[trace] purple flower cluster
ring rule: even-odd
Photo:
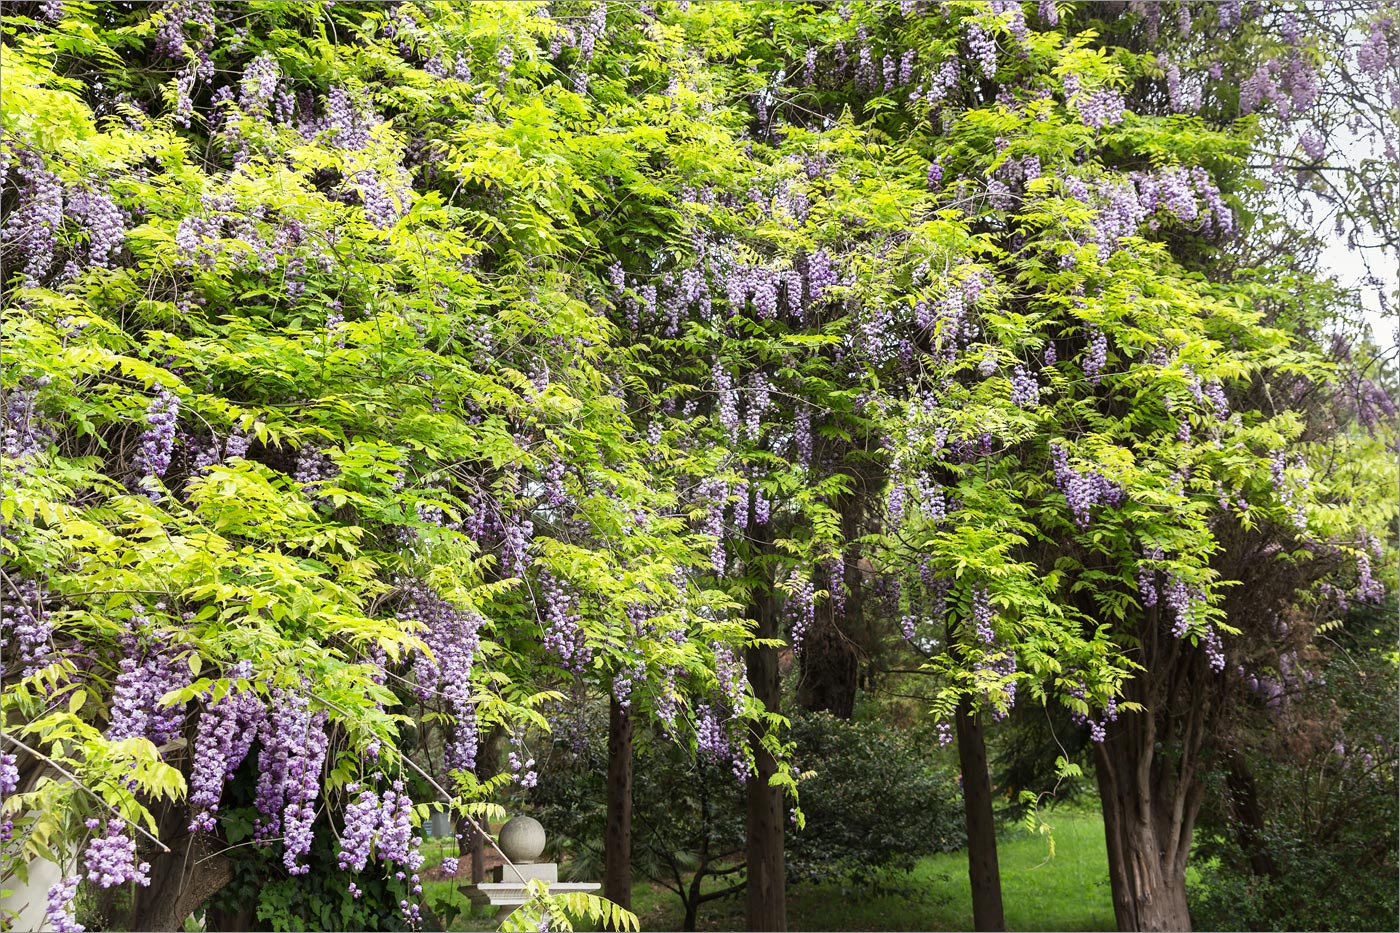
[[[144,476],[158,478],[168,469],[173,451],[180,406],[179,398],[161,385],[150,403],[145,414],[146,429],[141,435],[139,448],[133,465]]]
[[[742,709],[745,689],[746,675],[743,660],[726,645],[716,642],[712,647],[715,660],[715,670],[721,694],[732,711]]]
[[[84,933],[85,927],[76,921],[72,912],[72,903],[76,895],[81,876],[74,875],[57,882],[48,889],[44,922],[56,933]]]
[[[136,843],[125,822],[108,822],[105,834],[92,838],[85,851],[84,860],[88,879],[104,889],[131,882],[145,886],[149,885],[149,863],[137,861]],[[95,830],[99,824],[97,820],[88,820],[88,827]]]
[[[19,461],[43,452],[53,440],[53,432],[37,407],[38,387],[0,390],[0,405],[4,411],[3,440],[3,456]],[[18,471],[23,471],[24,465],[20,463],[6,465]],[[39,388],[47,383],[47,377],[42,377],[36,382]]]
[[[977,367],[979,374],[985,378],[993,375],[997,370],[999,363],[997,352],[994,347],[988,346],[981,359]]]
[[[1120,507],[1127,498],[1122,487],[1094,469],[1081,473],[1070,466],[1068,451],[1058,444],[1051,444],[1051,452],[1056,486],[1065,495],[1075,523],[1081,529],[1087,528],[1090,520],[1090,510],[1097,505]]]
[[[936,158],[929,164],[926,181],[927,187],[931,190],[937,190],[941,184],[944,174],[944,169],[939,159]]]
[[[18,788],[19,780],[16,755],[8,752],[0,752],[0,804],[3,804],[4,798],[15,793]],[[13,835],[13,819],[7,814],[0,814],[0,846],[10,841]]]
[[[184,704],[160,705],[161,698],[168,693],[188,686],[192,676],[187,662],[173,652],[141,652],[134,638],[128,638],[125,645],[126,655],[120,662],[118,675],[114,683],[107,737],[113,741],[142,736],[160,748],[181,734],[185,713]]]
[[[1088,91],[1083,91],[1078,75],[1071,74],[1064,77],[1064,87],[1066,102],[1078,112],[1081,120],[1087,126],[1098,129],[1121,122],[1126,110],[1126,102],[1119,92],[1111,88],[1103,87]]]
[[[91,265],[101,268],[108,268],[112,259],[123,243],[126,232],[125,215],[107,192],[84,189],[69,192],[67,211],[86,231],[88,242],[88,260]]]
[[[1203,644],[1210,669],[1217,674],[1223,671],[1226,661],[1222,642],[1219,633],[1214,625],[1208,625],[1205,632]]]
[[[995,77],[997,66],[997,48],[995,40],[977,20],[968,20],[966,34],[970,59],[977,62],[983,75],[989,80]]]
[[[1157,606],[1159,594],[1156,579],[1156,570],[1150,562],[1163,560],[1164,552],[1160,548],[1150,547],[1145,550],[1143,560],[1138,562],[1137,577],[1138,587],[1145,608],[1151,608]]]
[[[523,740],[518,734],[512,737],[512,743],[515,747],[507,754],[508,765],[516,782],[525,790],[537,786],[538,776],[535,770],[536,760],[532,757],[526,757],[518,751]]]
[[[923,94],[924,99],[930,107],[937,107],[957,85],[961,75],[958,57],[950,57],[944,61],[938,69],[929,74],[929,87]]]
[[[613,677],[612,692],[618,703],[624,709],[630,709],[632,705],[632,697],[637,685],[645,681],[646,671],[646,664],[639,660],[631,664],[620,667]]]
[[[27,677],[41,669],[48,658],[51,650],[52,623],[46,606],[44,589],[38,581],[24,577],[14,583],[7,578],[6,589],[11,589],[0,602],[0,648],[8,646],[12,637],[17,642],[18,656],[23,665],[22,676]]]
[[[728,498],[728,486],[723,480],[710,476],[697,484],[696,491],[697,502],[705,506],[704,519],[701,529],[702,533],[714,539],[711,549],[711,561],[716,576],[724,576],[727,564],[727,555],[724,542],[724,511]]]
[[[294,475],[294,479],[304,493],[319,501],[313,491],[314,485],[329,480],[337,475],[338,469],[324,452],[314,447],[305,446],[299,452]]]
[[[402,599],[398,614],[405,622],[415,623],[421,628],[420,635],[432,655],[418,654],[413,666],[418,696],[425,701],[435,692],[445,699],[456,725],[445,751],[445,762],[450,769],[470,769],[476,763],[477,731],[471,679],[475,657],[480,643],[479,635],[484,619],[476,610],[457,608],[445,600],[425,581],[412,579],[400,583]],[[553,578],[546,575],[541,580],[542,588],[552,584]]]
[[[176,78],[176,92],[175,119],[184,126],[189,127],[194,112],[193,95],[196,83],[201,80],[209,80],[214,76],[215,68],[211,52],[217,20],[211,0],[176,0],[165,5],[158,23],[156,38],[158,54],[185,62]],[[197,44],[191,43],[187,28],[190,24],[199,25],[201,35]]]
[[[401,881],[407,879],[412,893],[419,896],[422,892],[418,871],[424,860],[420,850],[422,838],[414,834],[412,821],[413,803],[401,781],[395,781],[381,798],[372,788],[363,788],[356,782],[346,786],[347,793],[357,796],[346,808],[345,819],[338,856],[338,867],[343,871],[362,872],[375,851],[381,863],[395,870],[395,877]],[[417,904],[400,901],[400,909],[411,919],[417,916]],[[352,897],[358,899],[362,893],[353,882],[348,886]]]
[[[239,106],[248,114],[265,115],[276,95],[281,77],[280,68],[276,59],[270,52],[263,51],[245,69],[241,82],[239,97]]]
[[[995,643],[996,635],[992,624],[995,614],[990,602],[989,591],[984,587],[976,587],[972,593],[972,611],[974,627],[974,633],[978,641],[985,647],[990,647]]]
[[[925,519],[931,523],[943,522],[946,518],[948,505],[944,488],[939,484],[925,475],[919,474],[914,481],[914,488],[920,509]]]
[[[1011,380],[1011,401],[1013,405],[1024,408],[1035,408],[1040,402],[1040,386],[1036,377],[1028,372],[1023,366],[1018,364],[1014,368]]]
[[[1385,585],[1374,578],[1369,556],[1363,551],[1357,551],[1357,573],[1356,598],[1362,602],[1378,604],[1383,601],[1385,594]]]
[[[24,273],[26,287],[37,287],[41,278],[47,274],[54,264],[59,232],[63,225],[64,211],[64,189],[59,177],[47,169],[39,155],[27,149],[21,149],[18,173],[20,180],[19,201],[3,228],[4,240],[14,243],[25,258]]]
[[[201,717],[197,733],[190,784],[189,799],[193,815],[190,825],[190,832],[213,832],[225,782],[231,780],[249,752],[266,715],[263,705],[255,692],[249,690],[232,692],[211,705]],[[251,665],[245,660],[232,673],[232,677],[245,678],[251,675]]]
[[[810,629],[815,619],[815,591],[811,578],[804,576],[798,576],[791,582],[785,608],[790,626],[789,641],[795,650],[801,650],[806,634]]]
[[[1088,726],[1092,742],[1100,744],[1106,739],[1106,724],[1118,720],[1117,698],[1110,696],[1104,707],[1104,714],[1102,718],[1095,719],[1075,709],[1070,710],[1070,720],[1079,726]],[[1078,699],[1087,701],[1087,688],[1082,681],[1068,688],[1069,693]]]
[[[1273,454],[1270,461],[1270,471],[1272,483],[1280,502],[1289,513],[1296,528],[1301,532],[1307,529],[1307,495],[1308,483],[1305,475],[1296,475],[1305,469],[1306,465],[1301,455],[1295,455],[1290,459],[1281,448]],[[1294,469],[1296,478],[1291,480],[1285,472],[1291,467]]]
[[[890,484],[887,494],[886,503],[887,518],[892,526],[897,526],[902,523],[905,512],[907,490],[905,484],[897,479]]]
[[[544,504],[551,509],[563,509],[572,502],[563,483],[568,472],[568,466],[558,450],[553,447],[550,452],[551,456],[542,474],[543,496]]]
[[[794,453],[796,461],[804,466],[810,466],[813,452],[813,439],[811,413],[809,409],[803,407],[797,411],[794,417]]]
[[[1107,336],[1101,328],[1092,325],[1087,329],[1088,341],[1082,367],[1083,371],[1093,385],[1097,385],[1101,381],[1103,368],[1106,364],[1108,345]]]
[[[268,839],[281,834],[284,842],[283,863],[291,874],[303,874],[309,872],[309,866],[299,864],[301,857],[309,851],[312,840],[313,805],[320,788],[320,775],[327,751],[326,712],[311,712],[309,696],[305,692],[277,689],[269,710],[260,723],[258,738],[262,746],[259,754],[255,804],[260,815],[255,821],[255,839]]]
[[[1016,683],[1010,679],[1017,671],[1017,662],[1014,650],[998,646],[996,633],[993,624],[995,612],[991,605],[989,592],[984,586],[973,589],[971,601],[974,637],[982,649],[974,665],[974,671],[993,675],[1004,682],[1000,688],[1007,699],[1007,708],[1014,707],[1016,695]],[[1006,712],[997,707],[992,715],[998,722],[1006,717]]]
[[[738,443],[740,420],[738,397],[732,378],[717,359],[711,368],[718,400],[718,420],[729,436],[731,443]]]
[[[750,375],[748,389],[748,401],[744,421],[746,434],[750,440],[758,440],[762,435],[762,420],[770,405],[770,397],[771,387],[766,378],[759,372],[755,372]]]
[[[394,226],[403,214],[403,203],[408,190],[405,185],[399,185],[396,191],[391,191],[379,174],[373,170],[367,169],[356,174],[353,179],[361,200],[366,217],[377,229],[386,230]]]
[[[1164,599],[1174,619],[1172,633],[1179,638],[1184,637],[1198,617],[1206,599],[1205,591],[1200,585],[1190,584],[1169,572],[1164,590]]]
[[[586,642],[578,598],[568,583],[545,569],[539,574],[537,603],[541,606],[544,625],[544,647],[561,660],[566,669],[581,674],[591,659],[592,653]]]
[[[340,847],[338,853],[338,866],[340,870],[358,873],[364,870],[370,857],[374,839],[379,829],[381,817],[379,797],[372,788],[360,789],[360,785],[352,783],[346,786],[347,793],[353,795],[359,792],[345,809],[343,830],[340,837]],[[357,899],[360,893],[352,891]]]
[[[717,711],[708,704],[700,703],[696,708],[697,753],[709,762],[717,762],[729,759],[731,755],[729,740],[723,724],[720,720]]]
[[[302,128],[303,135],[308,137],[324,132],[328,133],[330,141],[340,148],[353,151],[367,148],[371,141],[370,128],[380,121],[373,113],[353,102],[343,87],[332,87],[327,96],[325,117],[321,120],[305,124]]]
[[[1386,27],[1395,28],[1395,19],[1380,14],[1371,20],[1365,37],[1358,46],[1356,52],[1356,65],[1362,73],[1375,80],[1380,80],[1388,69],[1393,69],[1392,54]]]

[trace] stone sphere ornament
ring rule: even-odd
[[[535,861],[544,851],[546,840],[545,832],[541,824],[530,816],[517,816],[507,821],[500,830],[498,844],[502,853],[513,863],[529,863]]]

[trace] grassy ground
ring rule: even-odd
[[[1050,812],[1056,854],[1050,859],[1047,840],[1014,828],[1003,835],[998,846],[1007,929],[1061,931],[1112,930],[1114,922],[1109,892],[1102,823],[1096,811],[1075,808]],[[911,875],[894,879],[882,890],[838,883],[793,887],[788,890],[788,917],[790,930],[968,930],[973,926],[965,852],[942,854],[921,860]],[[676,895],[649,882],[636,885],[633,904],[644,930],[679,930],[683,913]],[[700,930],[740,930],[744,925],[742,897],[703,904],[699,921]],[[496,929],[490,917],[478,913],[454,920],[449,929],[478,931]],[[431,902],[447,902],[455,885],[431,882],[426,888]],[[451,900],[466,905],[459,893]]]

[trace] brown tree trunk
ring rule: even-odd
[[[765,726],[754,724],[750,743],[756,760],[756,773],[748,779],[746,786],[747,802],[747,928],[751,931],[786,931],[784,843],[784,802],[782,789],[770,786],[770,779],[776,772],[776,760],[762,745]],[[748,679],[755,695],[770,712],[780,709],[781,691],[777,649],[766,647],[750,647],[746,653]],[[777,639],[781,634],[775,602],[769,591],[758,595],[752,608],[757,622],[756,638]]]
[[[182,805],[165,805],[159,817],[160,836],[170,847],[170,851],[150,854],[149,886],[132,886],[132,899],[127,924],[127,929],[150,931],[175,931],[183,929],[185,920],[215,894],[231,882],[233,877],[232,864],[217,852],[218,843],[206,834],[190,835],[185,826],[189,811]]]
[[[847,721],[853,716],[858,687],[862,614],[861,605],[861,576],[856,561],[843,561],[842,585],[844,594],[836,594],[816,606],[812,628],[805,636],[800,652],[801,673],[796,692],[796,705],[809,712],[825,711]],[[837,496],[836,507],[842,512],[842,540],[849,542],[859,538],[865,501],[861,493],[847,493]],[[818,579],[815,586],[830,589],[835,581]],[[857,489],[868,488],[869,480],[857,477]]]
[[[1236,754],[1229,754],[1226,775],[1226,801],[1231,817],[1230,822],[1242,851],[1248,853],[1251,870],[1257,876],[1275,877],[1279,871],[1263,839],[1265,828],[1263,811],[1259,800],[1257,787],[1252,774],[1245,762]]]
[[[1125,684],[1125,698],[1143,704],[1144,712],[1124,714],[1107,726],[1107,739],[1096,746],[1096,765],[1116,921],[1121,931],[1190,931],[1191,921],[1186,893],[1186,864],[1204,788],[1197,777],[1210,701],[1210,681],[1202,654],[1169,635],[1170,641],[1147,639],[1147,653],[1158,651],[1158,666]]]
[[[630,910],[632,893],[631,855],[633,758],[633,723],[629,711],[613,696],[610,702],[606,821],[604,839],[604,862],[603,895],[621,907]]]
[[[1101,746],[1097,750],[1098,776],[1109,860],[1110,878],[1116,919],[1119,931],[1190,931],[1191,923],[1186,894],[1184,860],[1168,859],[1165,854],[1169,844],[1158,819],[1152,813],[1161,809],[1160,803],[1143,797],[1137,780],[1120,780],[1119,767],[1130,762],[1128,757]]]
[[[470,857],[471,884],[481,884],[486,880],[485,859],[486,837],[477,831],[471,820],[463,817],[456,822],[455,831],[458,835],[459,857]],[[504,737],[504,730],[498,725],[490,729],[478,750],[477,761],[474,771],[479,781],[486,781],[499,773],[500,744]]]
[[[970,698],[964,697],[960,702],[956,716],[957,745],[962,776],[965,822],[968,845],[968,868],[972,899],[974,926],[976,931],[1002,931],[1005,927],[991,787],[983,727],[977,715],[973,714]]]
[[[857,686],[858,662],[856,649],[842,628],[843,619],[838,617],[831,600],[825,600],[817,606],[811,630],[806,634],[800,651],[801,675],[797,690],[797,705],[809,712],[826,711],[843,720],[849,720],[853,714]]]

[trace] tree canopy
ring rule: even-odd
[[[1017,701],[1064,706],[1097,743],[1104,796],[1157,795],[1149,856],[1180,897],[1200,788],[1194,776],[1228,692],[1270,675],[1278,619],[1316,631],[1394,584],[1394,374],[1356,323],[1357,297],[1318,269],[1307,213],[1331,210],[1356,245],[1395,254],[1395,5],[922,2],[781,3],[49,2],[7,5],[3,41],[3,373],[4,829],[0,876],[44,858],[64,866],[48,922],[67,929],[76,885],[147,884],[192,843],[220,859],[238,831],[223,796],[239,774],[255,784],[249,833],[293,877],[310,871],[318,813],[352,892],[382,881],[408,924],[421,923],[417,825],[434,806],[481,817],[505,782],[534,785],[529,734],[564,730],[588,691],[607,694],[682,748],[788,797],[798,829],[804,818],[779,709],[755,673],[758,660],[867,604],[901,633],[939,682],[934,715],[1002,718]],[[490,729],[510,736],[512,772],[478,779],[478,745]],[[1114,875],[1120,924],[1147,925],[1125,883]],[[1116,785],[1141,766],[1153,789]]]

